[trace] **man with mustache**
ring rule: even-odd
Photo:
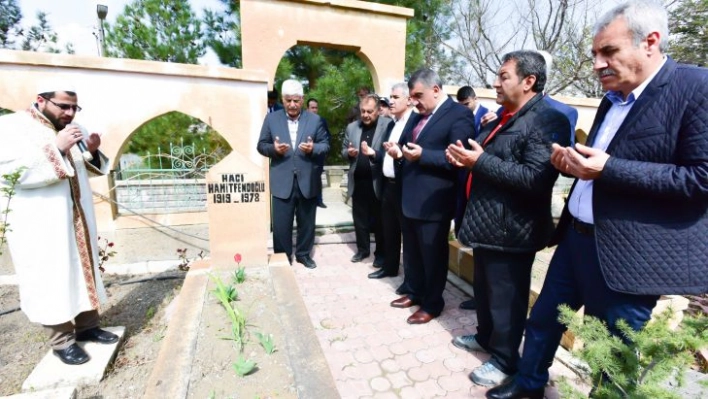
[[[0,175],[4,176],[19,170],[20,177],[9,205],[11,211],[7,215],[7,241],[19,282],[21,308],[30,321],[42,324],[49,335],[49,342],[55,355],[65,364],[78,365],[90,360],[89,354],[75,342],[84,341],[112,344],[119,340],[117,335],[99,328],[99,306],[107,300],[99,269],[97,232],[89,176],[106,174],[109,160],[98,150],[102,140],[97,132],[89,134],[72,122],[80,108],[76,92],[65,82],[51,82],[40,88],[35,103],[27,110],[0,117]],[[94,158],[89,161],[84,159],[78,145],[81,141]],[[0,182],[3,186],[9,183],[2,178]]]
[[[464,149],[462,141],[449,146],[447,151],[448,159],[453,165],[466,167],[471,173],[470,194],[458,239],[464,245],[473,249],[474,263],[474,276],[473,283],[477,308],[478,329],[476,334],[455,337],[452,344],[463,349],[491,353],[490,360],[472,371],[469,378],[478,385],[491,386],[497,385],[516,372],[520,345],[528,308],[531,271],[536,252],[547,245],[553,232],[551,209],[552,190],[559,173],[551,163],[551,144],[569,145],[570,141],[567,133],[570,127],[567,118],[543,100],[546,80],[546,65],[542,55],[534,51],[515,51],[504,55],[494,85],[497,95],[496,102],[504,108],[500,118],[485,126],[476,141],[469,139],[470,149]]]
[[[383,267],[385,248],[382,228],[381,213],[381,204],[383,180],[381,164],[373,162],[377,153],[382,154],[382,146],[387,127],[391,119],[387,117],[379,115],[380,108],[378,95],[368,93],[360,102],[360,119],[352,122],[346,127],[345,138],[342,143],[342,157],[349,160],[348,183],[348,197],[352,198],[352,211],[357,249],[350,262],[360,262],[369,257],[370,253],[370,233],[374,232],[376,244],[374,266]]]
[[[660,295],[705,293],[708,289],[708,247],[705,242],[708,232],[708,69],[678,64],[665,55],[669,38],[667,12],[659,2],[631,1],[620,5],[604,14],[595,25],[592,47],[594,69],[607,93],[601,102],[586,144],[569,147],[554,145],[551,161],[562,173],[577,177],[556,231],[554,243],[558,243],[543,288],[527,322],[523,355],[514,378],[487,392],[487,398],[501,399],[522,398],[542,398],[555,352],[565,328],[558,321],[558,306],[563,303],[576,310],[585,305],[585,314],[600,318],[616,336],[626,339],[617,328],[617,320],[623,320],[636,331],[646,324]],[[607,381],[601,385],[612,390],[612,381]]]
[[[297,241],[295,253],[296,261],[311,269],[318,267],[310,255],[314,244],[317,200],[317,195],[321,187],[317,159],[329,151],[329,142],[321,118],[317,115],[303,109],[303,88],[301,83],[295,80],[285,80],[281,88],[282,98],[285,108],[268,114],[264,120],[256,150],[262,155],[270,158],[270,172],[269,179],[272,198],[273,246],[275,253],[284,253],[292,264],[292,234],[294,218],[297,217]]]

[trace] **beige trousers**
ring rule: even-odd
[[[45,325],[43,326],[49,335],[49,342],[53,350],[62,350],[72,345],[76,342],[76,333],[97,327],[99,327],[99,314],[97,310],[92,310],[78,314],[73,321],[69,321],[58,325]]]

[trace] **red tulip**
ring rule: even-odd
[[[240,253],[236,253],[234,256],[234,260],[236,263],[240,263],[242,259],[241,255]]]

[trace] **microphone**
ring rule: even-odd
[[[83,159],[88,162],[92,161],[93,160],[93,156],[91,152],[88,149],[85,143],[84,144],[84,139],[87,135],[85,128],[77,124],[72,124],[69,126],[74,126],[78,128],[81,132],[82,136],[82,139],[76,143],[77,147],[81,151]]]
[[[82,153],[82,158],[83,156],[84,160],[89,162],[93,160],[93,156],[90,151],[89,152],[86,146],[86,145],[82,139],[76,143],[79,149]]]

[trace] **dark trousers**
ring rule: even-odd
[[[87,330],[94,328],[99,327],[99,314],[97,310],[93,310],[80,313],[75,317],[73,321],[68,321],[64,323],[56,325],[45,325],[43,326],[49,335],[49,343],[54,350],[62,350],[67,348],[75,343],[75,334]]]
[[[403,263],[409,268],[407,274],[411,290],[410,298],[421,303],[422,310],[436,317],[442,312],[444,305],[443,293],[447,280],[447,276],[449,252],[448,235],[450,227],[450,221],[427,221],[408,218],[404,216],[402,225],[403,239]]]
[[[321,184],[319,187],[318,194],[317,198],[318,204],[323,203],[323,187]],[[316,172],[320,177],[320,181],[325,168],[322,166],[317,166],[317,172]]]
[[[624,319],[633,330],[640,330],[651,317],[651,313],[659,297],[655,295],[632,295],[613,291],[607,285],[600,268],[594,235],[580,233],[569,227],[554,254],[540,295],[532,310],[529,320],[527,321],[523,356],[519,363],[517,380],[520,385],[528,390],[544,387],[549,378],[548,370],[551,365],[565,327],[557,321],[559,304],[566,304],[576,311],[584,305],[586,315],[594,316],[605,322],[613,334],[620,336],[615,323],[620,319]]]
[[[368,254],[370,253],[370,233],[374,233],[376,244],[375,257],[382,257],[384,252],[384,242],[381,219],[381,203],[376,197],[373,188],[373,183],[371,179],[355,180],[355,188],[352,197],[352,210],[355,233],[357,252]]]
[[[495,367],[507,374],[516,373],[519,356],[519,349],[524,329],[528,308],[531,273],[535,253],[513,253],[483,249],[473,249],[474,277],[473,284],[477,306],[478,325],[476,339],[492,355],[490,360]]]
[[[294,179],[291,194],[288,199],[283,199],[272,197],[273,217],[273,245],[275,253],[286,253],[290,262],[293,250],[292,245],[293,220],[296,218],[297,226],[296,257],[309,256],[314,244],[315,230],[317,198],[316,197],[309,199],[304,197],[301,192],[296,179]]]
[[[402,239],[401,234],[402,213],[401,206],[401,186],[393,179],[384,178],[383,193],[381,208],[382,226],[385,245],[385,252],[383,269],[388,274],[398,274],[400,264]],[[404,263],[404,286],[407,287],[406,281],[408,273],[405,269]]]

